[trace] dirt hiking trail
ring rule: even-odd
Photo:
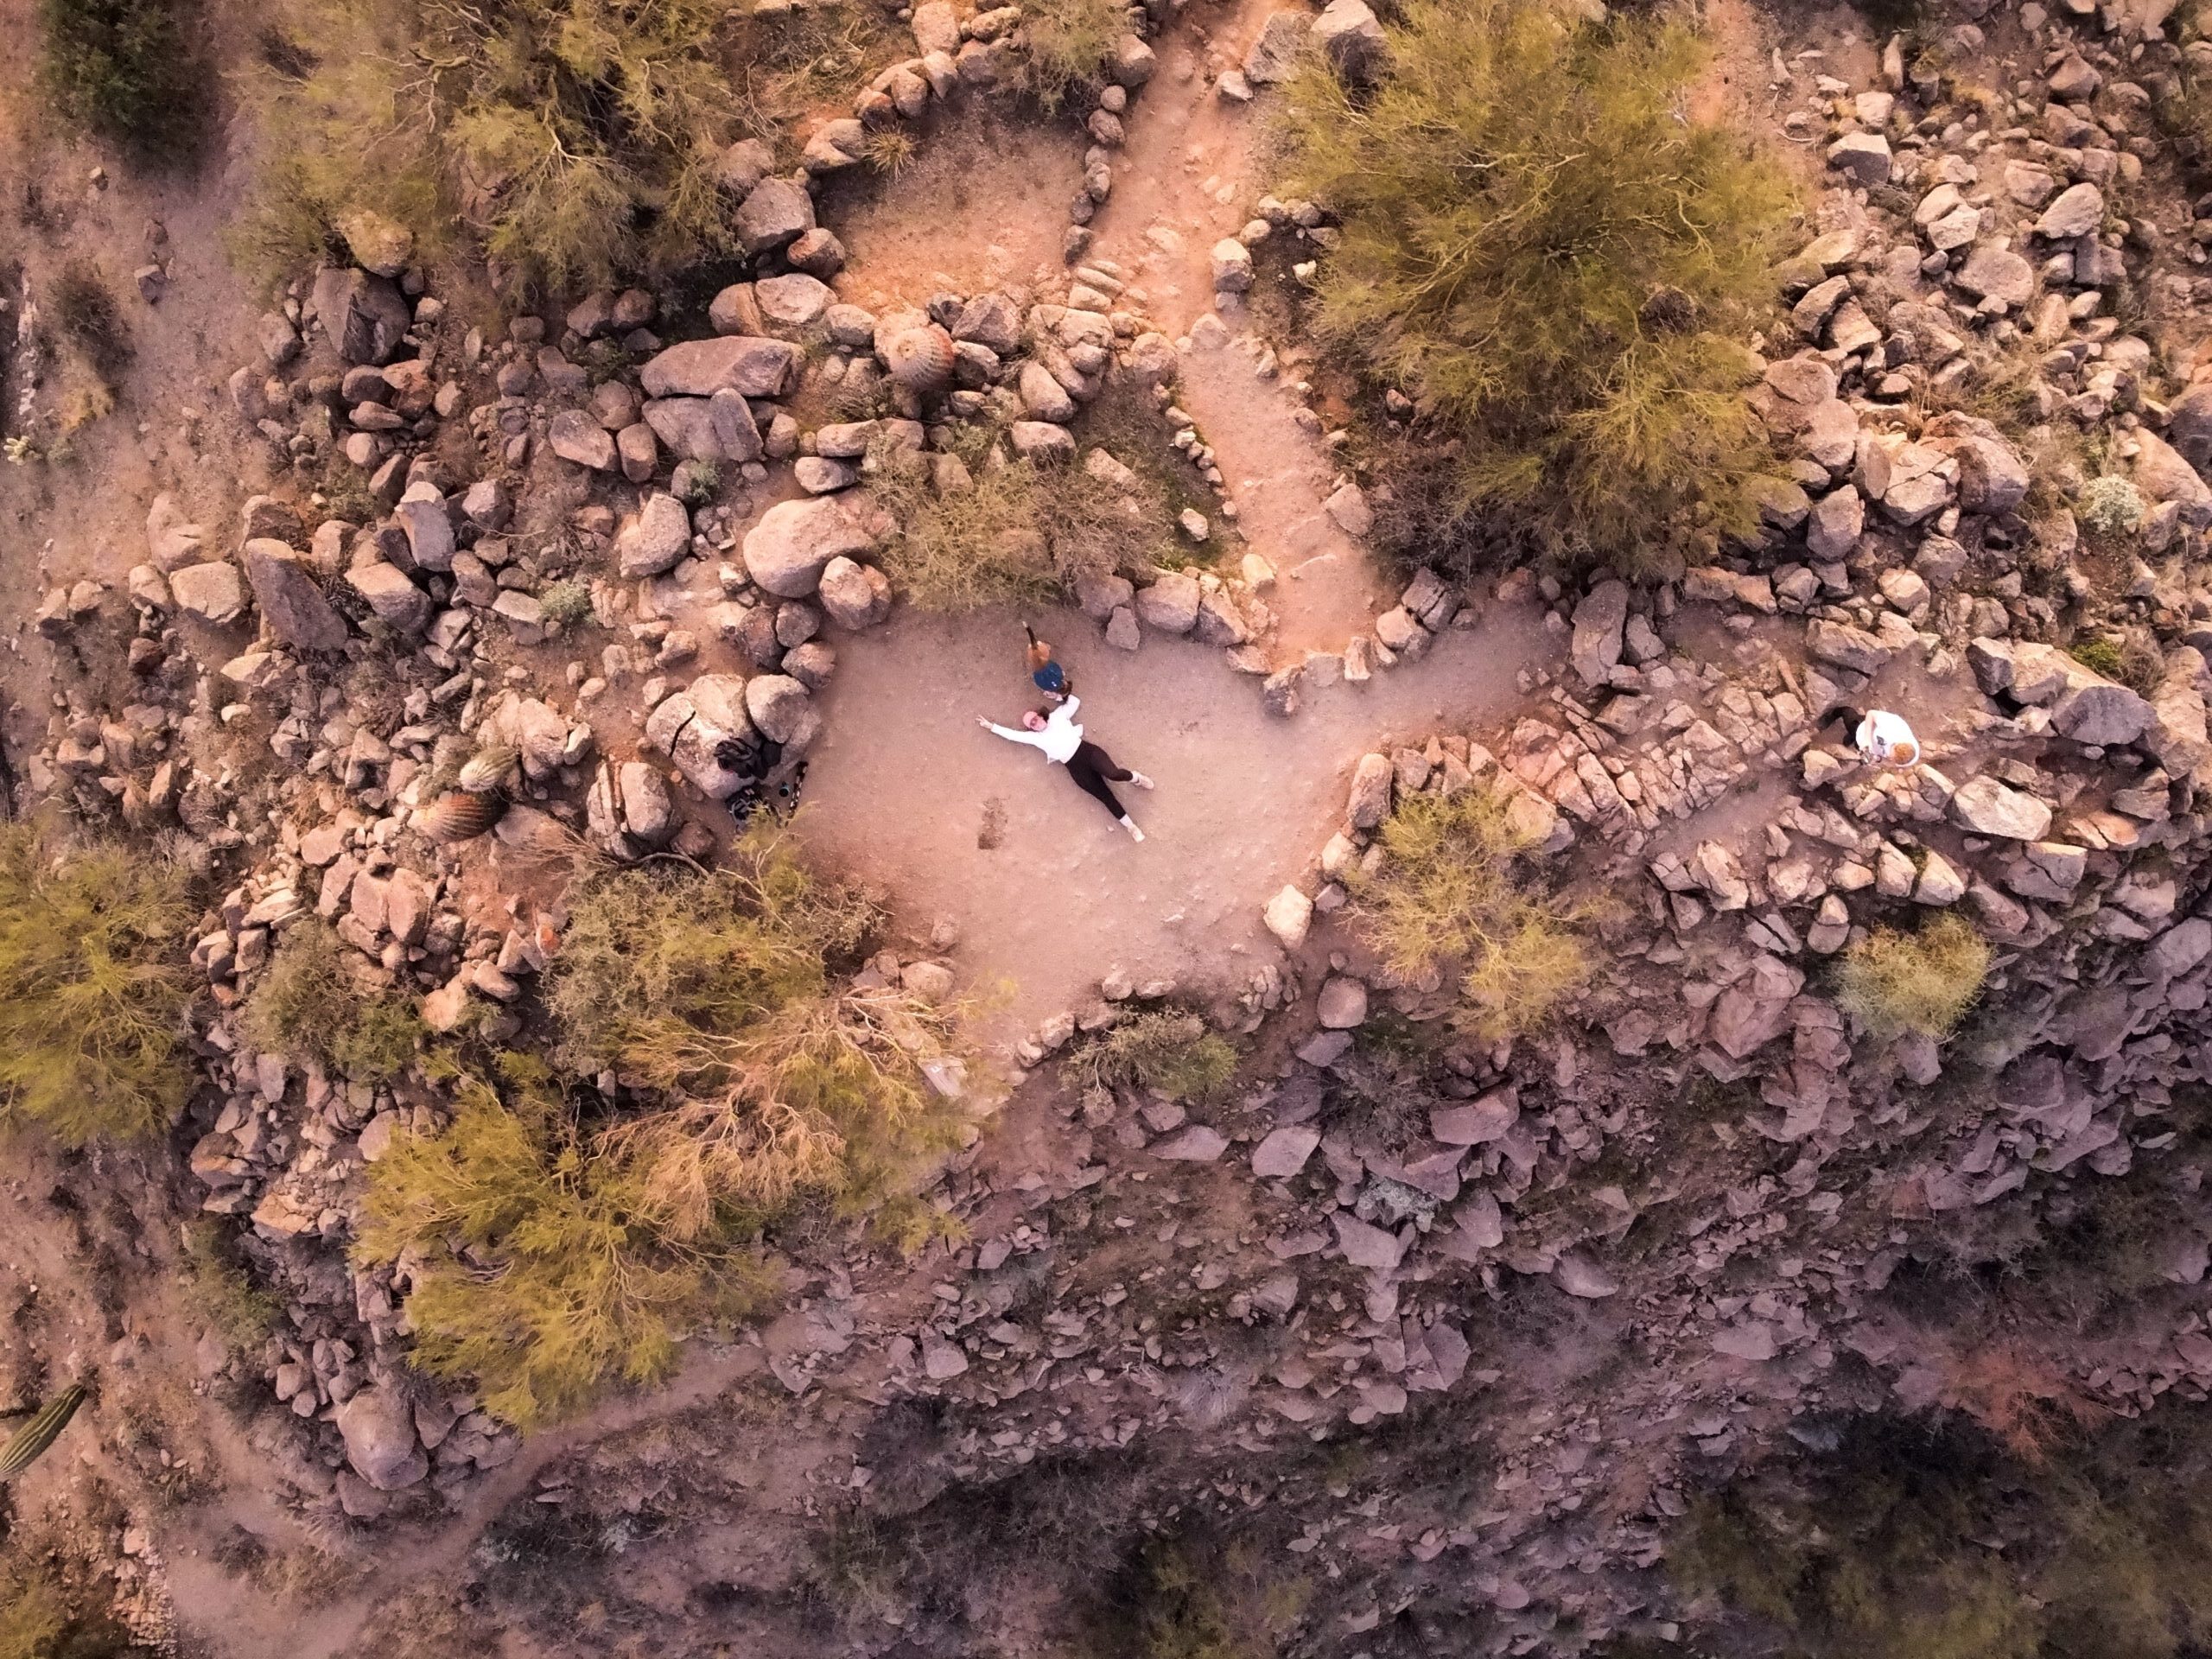
[[[1138,845],[1039,752],[981,730],[978,714],[1010,726],[1034,701],[1022,669],[1020,619],[1007,612],[951,620],[905,613],[845,656],[826,694],[827,733],[813,753],[800,820],[803,840],[829,864],[880,883],[918,927],[948,919],[960,930],[958,960],[982,985],[1007,976],[1014,994],[987,1022],[1001,1038],[1088,998],[1103,971],[1118,965],[1137,980],[1172,975],[1191,988],[1222,977],[1241,982],[1274,946],[1259,921],[1263,903],[1313,860],[1342,812],[1349,773],[1360,754],[1400,737],[1495,725],[1518,697],[1515,676],[1548,647],[1536,612],[1498,608],[1477,628],[1446,632],[1423,662],[1310,693],[1293,720],[1267,714],[1254,685],[1226,672],[1217,649],[1153,637],[1134,656],[1109,647],[1077,613],[1034,617],[1074,678],[1087,736],[1157,784],[1153,791],[1116,786],[1148,839]]]
[[[1116,156],[1115,191],[1096,219],[1092,259],[1110,262],[1146,299],[1149,315],[1172,334],[1194,340],[1181,365],[1175,397],[1215,453],[1248,543],[1274,564],[1281,581],[1268,598],[1280,624],[1269,644],[1278,663],[1294,662],[1305,649],[1338,651],[1395,599],[1360,543],[1327,515],[1323,504],[1336,487],[1337,468],[1312,414],[1282,380],[1258,372],[1264,346],[1251,336],[1252,318],[1241,304],[1217,310],[1231,341],[1211,344],[1192,329],[1216,304],[1210,252],[1217,241],[1236,236],[1268,183],[1256,150],[1269,118],[1263,105],[1240,105],[1221,99],[1214,84],[1218,73],[1238,63],[1276,6],[1272,0],[1245,0],[1211,22],[1210,40],[1183,29],[1160,41],[1160,68],[1132,109],[1127,148]]]

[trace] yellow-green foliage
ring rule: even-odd
[[[1321,273],[1318,317],[1325,336],[1378,379],[1430,401],[1447,432],[1463,441],[1455,472],[1460,501],[1513,508],[1555,553],[1655,564],[1669,550],[1757,526],[1751,480],[1770,460],[1763,433],[1741,399],[1747,358],[1732,340],[1774,297],[1770,268],[1792,193],[1783,173],[1720,125],[1681,117],[1684,94],[1706,64],[1704,47],[1683,23],[1622,16],[1594,27],[1563,0],[1409,0],[1389,35],[1389,73],[1370,96],[1348,88],[1318,61],[1293,81],[1287,118],[1293,186],[1340,213],[1343,241]]]
[[[1977,998],[1989,968],[1991,951],[1983,938],[1962,918],[1946,911],[1911,934],[1879,927],[1847,952],[1838,970],[1839,1000],[1842,1007],[1877,1035],[1891,1036],[1909,1031],[1939,1038],[1948,1035]]]
[[[27,826],[0,826],[0,1122],[35,1124],[69,1147],[158,1132],[183,1103],[190,1080],[180,1039],[191,980],[182,938],[190,919],[181,874],[162,860],[102,845],[58,855]]]
[[[920,608],[950,612],[996,605],[1034,604],[1064,597],[1078,580],[1107,575],[1166,551],[1166,515],[1147,486],[1131,495],[1074,466],[1044,467],[1025,461],[980,464],[966,484],[942,492],[932,480],[928,457],[892,451],[871,458],[877,472],[871,491],[896,525],[880,559],[901,593]]]
[[[712,176],[720,148],[752,124],[720,56],[740,28],[723,0],[293,0],[267,68],[256,76],[268,155],[249,238],[278,267],[311,257],[351,210],[374,209],[408,225],[428,251],[437,251],[456,219],[480,238],[488,251],[554,289],[682,264],[730,247],[727,207]]]
[[[753,1254],[761,1230],[803,1204],[855,1215],[887,1202],[919,1156],[950,1144],[952,1114],[923,1082],[919,1062],[941,1052],[949,1019],[895,988],[863,988],[844,977],[879,914],[863,895],[810,878],[774,832],[753,830],[731,850],[731,868],[709,874],[639,868],[604,876],[581,893],[547,984],[548,1010],[564,1033],[556,1059],[577,1079],[608,1071],[656,1103],[628,1116],[587,1103],[537,1062],[510,1055],[502,1065],[505,1095],[480,1080],[460,1078],[454,1121],[436,1138],[402,1141],[370,1169],[363,1259],[421,1258],[409,1305],[424,1363],[442,1375],[478,1378],[490,1408],[521,1425],[573,1410],[616,1376],[642,1381],[664,1374],[687,1330],[742,1316],[764,1283]]]
[[[1205,1099],[1218,1092],[1234,1074],[1238,1060],[1237,1049],[1196,1014],[1171,1008],[1144,1011],[1084,1040],[1062,1066],[1063,1076],[1070,1085],[1087,1092],[1128,1086],[1154,1090],[1176,1101]]]
[[[1074,87],[1096,79],[1117,37],[1128,31],[1128,6],[1120,0],[1031,0],[1023,8],[1024,54],[1020,65],[1026,87],[1049,110],[1056,109]]]
[[[206,70],[192,35],[193,8],[183,0],[41,0],[38,10],[42,46],[41,79],[48,97],[62,118],[128,149],[137,162],[158,167],[195,152],[207,105]]]
[[[1421,795],[1403,800],[1380,831],[1383,862],[1372,873],[1358,869],[1350,878],[1361,929],[1393,973],[1409,981],[1447,965],[1459,970],[1465,1003],[1458,1023],[1486,1040],[1535,1027],[1586,982],[1592,968],[1577,926],[1586,913],[1579,907],[1535,890],[1533,874],[1516,862],[1535,845],[1529,833],[1516,824],[1508,798],[1477,787],[1450,799]]]
[[[1302,1580],[1277,1577],[1257,1548],[1243,1543],[1200,1553],[1174,1543],[1155,1542],[1144,1551],[1136,1614],[1138,1650],[1144,1659],[1274,1659],[1302,1616],[1311,1589]]]
[[[423,1028],[409,1000],[393,992],[363,988],[351,971],[355,956],[327,925],[316,918],[296,925],[285,936],[245,1001],[242,1023],[246,1038],[256,1048],[299,1059],[312,1058],[346,1076],[372,1082],[394,1077],[411,1061]]]
[[[275,1295],[255,1286],[237,1258],[219,1221],[204,1216],[187,1224],[183,1256],[185,1298],[191,1312],[229,1348],[238,1351],[254,1348],[270,1334],[283,1307]]]
[[[1761,1637],[1760,1649],[1826,1659],[2017,1659],[2020,1655],[2097,1655],[2101,1659],[2169,1659],[2202,1650],[2212,1630],[2212,1507],[2204,1503],[2204,1411],[2183,1403],[2155,1427],[2116,1426],[2045,1464],[2015,1463],[1966,1430],[1861,1421],[1847,1426],[1840,1449],[1809,1469],[1700,1498],[1668,1545],[1669,1575],[1707,1623]],[[1699,1650],[1738,1651],[1736,1643],[1698,1642]]]
[[[454,1078],[456,1109],[449,1128],[435,1138],[400,1137],[370,1172],[359,1258],[380,1263],[409,1255],[414,1287],[406,1306],[417,1333],[416,1362],[440,1376],[475,1380],[486,1408],[524,1428],[581,1408],[616,1376],[643,1382],[666,1375],[683,1334],[746,1313],[767,1282],[747,1247],[676,1225],[634,1158],[607,1155],[543,1065],[516,1054],[502,1058],[504,1091],[474,1076]]]
[[[11,1559],[0,1560],[0,1659],[59,1659],[62,1641],[70,1624],[67,1605],[58,1583],[47,1573]]]

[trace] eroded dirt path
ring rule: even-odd
[[[1160,41],[1160,69],[1131,109],[1127,147],[1116,160],[1116,190],[1096,219],[1093,257],[1110,261],[1144,296],[1148,313],[1165,331],[1183,338],[1216,306],[1210,250],[1240,230],[1268,183],[1263,158],[1268,104],[1238,105],[1221,99],[1214,85],[1220,72],[1238,63],[1276,5],[1274,0],[1242,0],[1205,16],[1206,37],[1183,29]],[[1279,662],[1292,662],[1306,648],[1336,652],[1391,603],[1395,587],[1376,570],[1363,545],[1329,518],[1322,505],[1336,487],[1338,469],[1313,419],[1287,380],[1258,372],[1263,346],[1251,336],[1252,318],[1240,304],[1217,311],[1231,340],[1209,346],[1200,335],[1183,360],[1176,397],[1217,455],[1249,544],[1274,564],[1282,581],[1268,600],[1280,621],[1271,645]]]
[[[1004,741],[976,727],[978,714],[1010,724],[1026,704],[1018,618],[995,613],[951,621],[906,613],[842,657],[827,699],[828,730],[811,761],[802,836],[827,861],[880,882],[918,928],[945,918],[960,929],[959,959],[979,985],[1010,978],[1014,993],[988,1021],[1001,1037],[1086,998],[1103,972],[1118,965],[1138,979],[1172,975],[1188,986],[1245,978],[1274,946],[1259,921],[1264,900],[1308,866],[1342,812],[1348,773],[1361,753],[1397,738],[1495,726],[1517,698],[1516,673],[1545,652],[1547,638],[1534,609],[1499,608],[1476,628],[1446,633],[1425,661],[1311,694],[1293,720],[1268,715],[1250,684],[1229,676],[1217,650],[1154,637],[1134,656],[1110,648],[1078,614],[1038,617],[1076,682],[1087,733],[1122,764],[1151,775],[1156,790],[1120,789],[1147,839],[1140,846],[1036,750]]]

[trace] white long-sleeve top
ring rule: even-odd
[[[1005,740],[1039,748],[1051,762],[1065,764],[1073,756],[1084,740],[1084,729],[1074,719],[1080,700],[1071,696],[1051,712],[1043,731],[1007,728],[990,722],[988,729]]]

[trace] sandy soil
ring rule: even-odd
[[[1068,204],[1081,189],[1083,141],[1068,123],[1016,125],[995,111],[972,105],[954,116],[935,121],[920,137],[917,158],[893,177],[830,184],[820,210],[847,247],[850,264],[838,283],[841,299],[880,310],[896,303],[918,304],[942,289],[967,294],[1007,283],[1034,287],[1061,267],[1061,241]]]
[[[1425,662],[1313,694],[1294,720],[1278,720],[1226,676],[1217,651],[1179,641],[1149,640],[1135,656],[1112,650],[1079,615],[1036,618],[1076,679],[1087,733],[1124,765],[1151,775],[1157,789],[1122,791],[1147,840],[1140,846],[1037,751],[1003,741],[976,727],[978,714],[1010,725],[1026,705],[1017,617],[994,613],[950,622],[905,614],[842,658],[827,697],[828,733],[814,753],[801,823],[805,842],[830,862],[882,883],[916,926],[946,918],[960,928],[960,962],[982,986],[1008,976],[1013,994],[988,1022],[1001,1037],[1088,997],[1103,971],[1117,964],[1138,979],[1172,975],[1193,989],[1242,981],[1276,949],[1259,921],[1264,900],[1307,868],[1340,817],[1350,772],[1361,753],[1397,739],[1496,725],[1517,701],[1515,674],[1547,649],[1536,612],[1498,609],[1477,628],[1445,635]]]

